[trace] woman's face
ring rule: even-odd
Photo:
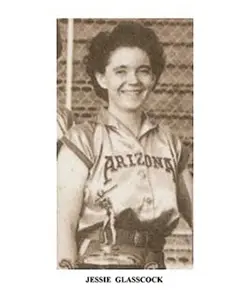
[[[128,111],[137,111],[145,101],[151,91],[155,81],[155,77],[152,71],[149,58],[146,52],[139,48],[135,47],[119,47],[111,54],[104,74],[98,74],[97,79],[100,85],[108,91],[109,101],[109,105],[115,106],[121,110]]]

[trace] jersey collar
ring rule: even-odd
[[[102,107],[97,117],[97,123],[103,124],[115,130],[122,130],[122,129],[127,126],[124,124],[106,109],[103,107]],[[158,127],[158,124],[156,123],[152,120],[150,120],[148,115],[144,112],[142,114],[142,123],[141,130],[139,136],[140,137],[145,134],[149,131]]]

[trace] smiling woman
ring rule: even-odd
[[[87,65],[87,70],[97,94],[108,102],[108,109],[102,109],[95,121],[74,126],[62,139],[63,145],[58,158],[58,262],[67,260],[77,268],[164,268],[163,257],[163,248],[165,239],[177,225],[181,212],[191,227],[192,225],[192,198],[191,177],[187,170],[188,157],[179,139],[171,133],[168,127],[153,123],[142,110],[142,106],[149,97],[159,79],[165,64],[162,45],[153,31],[136,23],[121,22],[111,33],[100,32],[90,43]]]
[[[108,92],[109,106],[109,110],[116,115],[124,110],[132,112],[137,110],[144,103],[152,89],[155,81],[155,76],[152,72],[149,58],[146,52],[139,48],[135,47],[131,48],[127,47],[120,47],[114,51],[110,57],[109,62],[104,73],[96,73],[95,75],[99,85]]]
[[[154,32],[150,29],[146,28],[139,24],[130,22],[123,22],[114,29],[111,34],[105,32],[101,32],[95,37],[93,39],[89,49],[89,53],[87,61],[87,72],[92,80],[97,95],[108,101],[108,91],[99,84],[96,77],[96,73],[104,74],[112,53],[120,48],[132,49],[135,48],[144,52],[144,59],[145,57],[147,62],[145,67],[142,65],[139,73],[144,73],[150,71],[153,73],[155,78],[154,85],[155,86],[163,70],[165,65],[164,52],[163,48]],[[116,66],[117,70],[121,75],[125,75],[128,67],[124,64]],[[116,63],[122,63],[127,54],[125,50],[119,54],[124,54],[120,61]],[[135,61],[135,57],[131,58]]]

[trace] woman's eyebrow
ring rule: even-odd
[[[113,70],[115,70],[115,71],[119,69],[126,69],[129,67],[125,65],[119,65],[121,66],[114,67]],[[141,65],[137,67],[137,69],[144,68],[151,69],[151,66],[149,65]]]
[[[151,69],[151,66],[149,65],[141,65],[137,68],[139,69],[140,68],[144,68]]]
[[[125,65],[119,65],[121,66],[114,67],[113,70],[122,69],[124,69],[129,68]]]

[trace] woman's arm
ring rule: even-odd
[[[178,203],[179,209],[184,218],[190,227],[191,228],[193,228],[193,179],[188,169],[186,168],[179,174],[178,183]]]
[[[83,202],[83,197],[85,182],[88,175],[88,170],[82,161],[69,149],[65,146],[62,146],[60,153],[58,157],[57,182],[58,215],[57,219],[58,223],[57,225],[58,257],[58,267],[66,261],[74,267],[77,260],[77,254],[76,233]]]

